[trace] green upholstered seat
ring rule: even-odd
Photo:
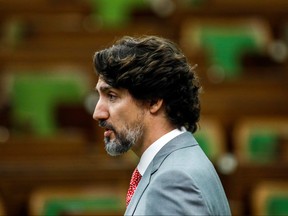
[[[288,215],[288,183],[283,180],[272,180],[268,181],[265,181],[261,182],[254,187],[252,191],[251,198],[251,203],[252,211],[253,215],[274,216],[281,216]]]
[[[117,184],[113,185],[107,185],[97,184],[93,186],[76,185],[72,186],[57,185],[59,186],[46,187],[35,189],[31,194],[29,202],[29,215],[53,216],[72,215],[77,215],[81,216],[88,215],[123,215],[126,206],[125,203],[126,187],[125,190],[121,188]]]
[[[255,129],[250,132],[248,139],[248,144],[247,151],[249,159],[252,162],[266,163],[275,161],[277,159],[278,149],[278,137],[277,132],[273,131],[273,129],[265,129],[261,130],[257,129]]]
[[[247,118],[240,121],[235,125],[234,134],[235,152],[239,160],[245,163],[261,164],[265,164],[279,162],[287,160],[287,150],[285,141],[288,134],[288,120],[284,118]]]
[[[115,214],[123,211],[123,205],[122,201],[117,197],[91,197],[93,198],[85,197],[81,198],[53,198],[46,200],[43,210],[43,216],[60,216],[64,214],[72,215],[75,214],[79,215],[84,214],[95,214],[99,215],[101,213],[105,214],[110,213],[111,215],[114,211]]]
[[[196,56],[199,51],[205,55],[208,68],[214,68],[213,70],[209,70],[213,77],[221,77],[221,79],[234,79],[240,77],[243,70],[242,65],[242,56],[247,53],[262,53],[271,37],[270,29],[266,23],[255,19],[206,19],[196,20],[190,19],[183,23],[181,37],[181,45],[187,53],[190,53]]]
[[[11,97],[13,121],[13,128],[19,131],[31,132],[37,135],[52,135],[57,129],[57,127],[54,114],[55,108],[58,104],[69,104],[82,103],[85,95],[88,89],[88,85],[80,74],[66,73],[30,73],[21,72],[13,75],[13,79],[11,89]]]
[[[125,26],[131,21],[132,11],[136,8],[146,7],[147,5],[147,1],[137,0],[115,0],[111,1],[103,0],[90,0],[92,5],[93,10],[93,14],[92,16],[99,20],[99,18],[101,19],[102,23],[105,28],[120,28]]]
[[[267,215],[276,216],[281,216],[288,215],[288,193],[285,195],[271,195],[267,200],[266,205],[266,209]]]
[[[201,32],[201,43],[208,54],[209,60],[212,65],[216,65],[221,67],[225,73],[225,77],[230,78],[238,77],[241,73],[242,69],[241,60],[242,55],[246,53],[253,52],[258,52],[259,50],[257,39],[252,33],[248,30],[244,28],[232,27],[223,28],[209,27],[204,27]]]

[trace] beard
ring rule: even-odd
[[[137,121],[131,125],[125,124],[123,129],[121,131],[117,131],[113,126],[105,121],[99,123],[100,126],[108,129],[113,131],[115,137],[116,138],[112,139],[109,137],[105,137],[104,139],[105,145],[105,149],[108,154],[112,156],[116,156],[121,155],[131,149],[131,147],[135,145],[143,135],[143,125],[141,120],[137,118]]]

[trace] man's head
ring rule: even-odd
[[[132,99],[136,101],[136,105],[139,109],[135,118],[137,125],[133,122],[133,128],[139,128],[136,130],[141,131],[141,123],[144,114],[141,111],[140,104],[157,104],[161,99],[165,112],[165,116],[168,122],[175,127],[179,128],[183,126],[189,131],[194,132],[197,130],[197,123],[199,119],[200,112],[199,93],[200,85],[192,67],[188,63],[186,58],[175,44],[168,40],[153,36],[149,36],[139,38],[125,37],[118,41],[110,48],[97,52],[94,57],[94,61],[96,72],[99,76],[100,84],[106,85],[113,89],[124,90]],[[101,122],[107,122],[109,118],[101,117],[95,117]]]

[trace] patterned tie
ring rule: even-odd
[[[136,168],[133,173],[130,181],[130,185],[127,193],[126,200],[126,205],[127,207],[137,187],[140,180],[141,180],[141,176],[142,177],[137,168]]]

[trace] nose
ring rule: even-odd
[[[107,108],[105,104],[106,103],[103,103],[101,99],[99,99],[95,107],[93,115],[93,119],[98,121],[103,120],[105,120],[109,118],[109,113]]]

